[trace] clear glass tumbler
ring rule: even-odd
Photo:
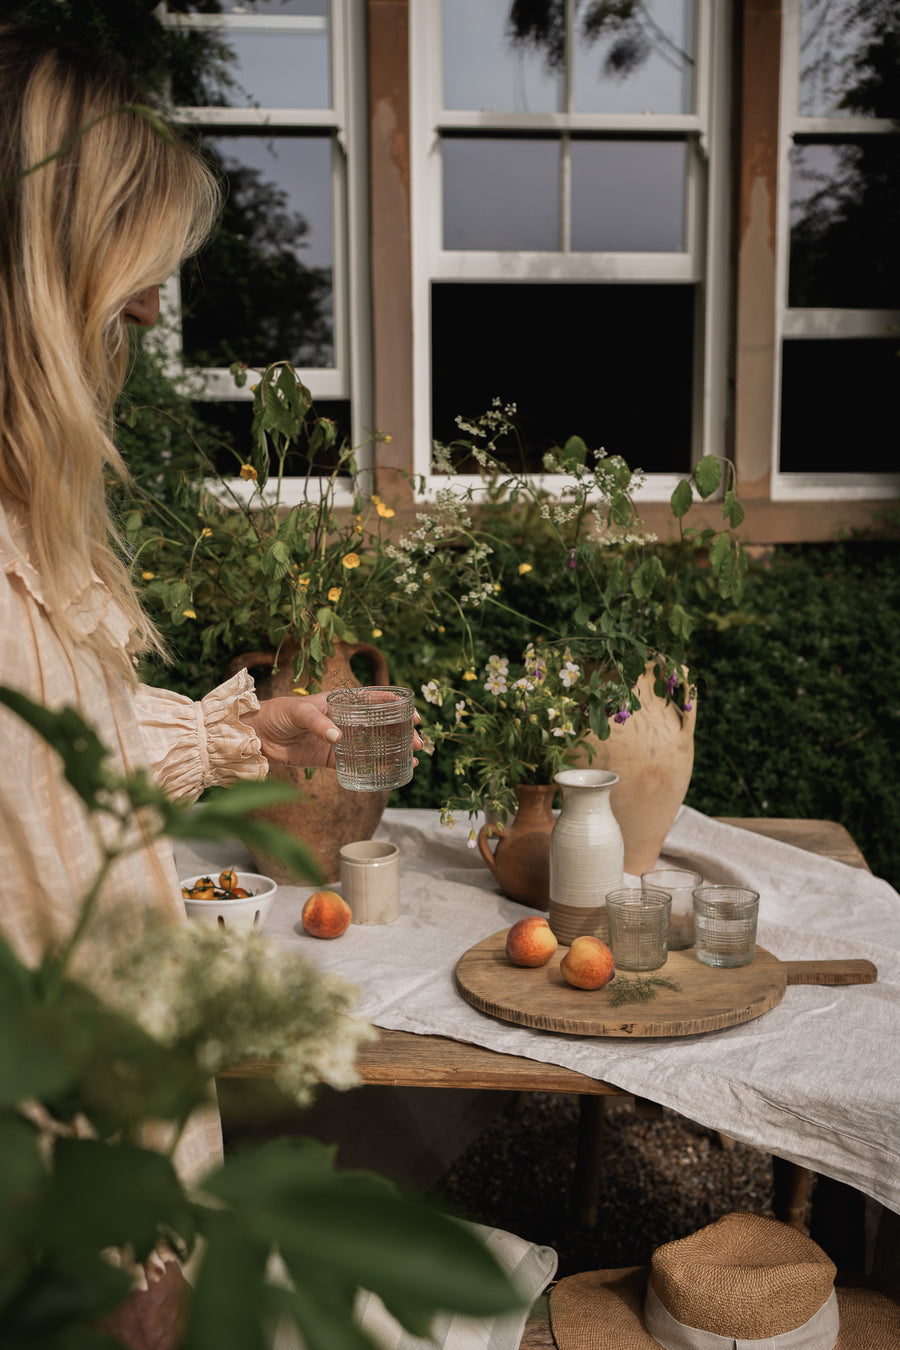
[[[671,898],[668,893],[661,890],[626,888],[607,893],[606,906],[610,947],[616,967],[623,970],[644,971],[659,969],[667,961]]]
[[[672,868],[655,870],[641,874],[642,889],[660,889],[669,893],[672,900],[668,945],[669,951],[684,950],[694,944],[693,891],[703,883],[702,876],[692,871]]]
[[[759,894],[752,889],[720,884],[698,886],[693,895],[697,960],[704,964],[715,967],[738,967],[748,965],[754,960],[759,902]]]
[[[343,734],[334,746],[338,784],[353,791],[376,791],[398,788],[408,783],[413,776],[414,694],[409,688],[388,686],[363,686],[332,691],[327,696],[328,714]]]

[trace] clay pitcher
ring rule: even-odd
[[[311,778],[307,778],[305,768],[271,764],[268,777],[289,782],[302,793],[302,800],[263,809],[260,816],[300,838],[317,860],[327,883],[340,880],[340,849],[347,843],[370,840],[379,824],[391,791],[353,792],[339,786],[334,768],[317,768]],[[275,652],[259,651],[236,656],[227,669],[229,677],[245,666],[254,675],[259,699],[291,694],[298,683],[292,671],[297,646],[285,642],[281,650],[277,672],[271,673],[276,659]],[[360,686],[350,664],[351,657],[358,654],[368,660],[374,685],[390,685],[386,657],[375,647],[366,643],[352,644],[336,639],[333,656],[326,659],[321,681],[322,690]],[[297,883],[277,862],[253,854],[257,869],[281,883]],[[260,674],[260,668],[268,668],[269,674]]]
[[[519,902],[544,911],[549,910],[549,862],[550,838],[555,822],[552,805],[556,789],[554,784],[544,785],[519,785],[516,790],[517,810],[511,825],[493,823],[490,830],[500,838],[493,852],[488,841],[488,825],[483,825],[478,836],[478,847],[483,859],[493,874],[505,895]]]
[[[693,765],[696,702],[687,713],[653,693],[654,677],[651,663],[637,683],[642,708],[621,725],[610,720],[610,737],[602,742],[592,735],[587,738],[595,752],[590,762],[583,751],[577,762],[582,766],[614,772],[620,781],[611,790],[612,810],[620,825],[625,845],[624,870],[635,877],[656,867],[666,837],[689,789]]]

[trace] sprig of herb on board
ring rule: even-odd
[[[666,989],[675,992],[681,992],[681,985],[669,978],[654,976],[625,979],[618,975],[610,988],[610,1003],[613,1008],[629,1002],[647,1002],[656,997],[660,989]]]

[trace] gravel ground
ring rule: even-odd
[[[522,1093],[505,1114],[498,1116],[437,1183],[432,1192],[444,1206],[472,1220],[501,1227],[556,1250],[560,1258],[558,1278],[583,1270],[644,1264],[658,1244],[690,1233],[733,1209],[772,1215],[772,1160],[768,1154],[740,1144],[725,1147],[717,1134],[668,1111],[658,1120],[639,1118],[625,1102],[608,1105],[605,1131],[604,1170],[596,1225],[584,1227],[575,1219],[572,1201],[578,1130],[578,1098],[559,1094]]]

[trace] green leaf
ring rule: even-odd
[[[207,1243],[191,1303],[190,1319],[183,1350],[220,1350],[229,1346],[239,1346],[243,1350],[263,1350],[271,1344],[271,1335],[266,1334],[265,1313],[276,1305],[268,1293],[265,1275],[270,1249],[270,1241],[254,1239],[230,1226],[218,1223],[207,1234]]]
[[[647,599],[652,595],[654,587],[657,581],[665,579],[665,571],[658,555],[652,554],[636,568],[632,577],[631,588],[635,596],[639,599]]]
[[[681,519],[690,509],[693,502],[693,495],[689,479],[683,479],[675,488],[670,499],[670,506],[675,517]]]
[[[576,435],[569,438],[566,442],[559,455],[560,463],[567,469],[571,469],[576,466],[582,466],[586,463],[587,455],[587,447],[582,438]]]
[[[743,522],[745,515],[743,508],[737,499],[733,489],[729,489],[725,495],[723,505],[723,516],[728,522],[732,529],[738,528]]]
[[[51,1188],[40,1225],[42,1245],[49,1254],[62,1253],[79,1244],[95,1252],[109,1246],[133,1246],[138,1261],[146,1259],[159,1237],[160,1224],[185,1237],[194,1232],[190,1206],[170,1162],[158,1152],[123,1143],[113,1145],[95,1140],[62,1138],[56,1141]]]
[[[63,769],[66,780],[90,810],[107,809],[101,793],[109,786],[109,778],[105,765],[109,753],[93,729],[75,708],[68,706],[54,712],[16,690],[0,685],[0,702],[20,717],[59,753],[63,761]]]
[[[522,1300],[496,1262],[472,1233],[445,1217],[397,1195],[384,1179],[360,1172],[327,1173],[316,1167],[314,1155],[288,1141],[278,1141],[252,1153],[226,1160],[223,1170],[205,1182],[203,1188],[232,1207],[252,1232],[275,1241],[291,1269],[322,1270],[331,1279],[362,1287],[425,1312],[441,1308],[478,1315],[520,1308]]]
[[[722,468],[719,459],[713,455],[707,455],[700,460],[694,469],[693,476],[698,491],[703,499],[707,498],[720,487],[722,476]]]
[[[576,608],[573,614],[573,622],[580,627],[584,627],[591,621],[591,611],[588,605],[581,603]]]

